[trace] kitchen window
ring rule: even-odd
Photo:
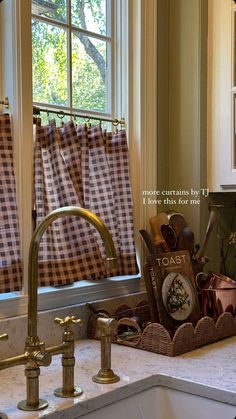
[[[0,296],[1,317],[8,317],[26,313],[27,303],[27,269],[29,245],[32,233],[32,158],[33,154],[32,127],[32,90],[34,103],[44,107],[78,110],[87,114],[125,116],[131,160],[130,167],[133,183],[134,213],[137,235],[136,239],[139,245],[138,229],[148,222],[149,214],[153,216],[153,208],[142,208],[141,191],[156,186],[156,134],[155,127],[156,105],[156,65],[157,61],[156,46],[156,18],[157,14],[156,1],[122,0],[114,0],[103,2],[103,14],[107,23],[99,30],[96,26],[87,24],[87,29],[73,17],[73,1],[39,1],[44,5],[50,3],[60,4],[64,14],[57,9],[57,17],[48,9],[37,9],[36,1],[31,13],[31,0],[3,0],[0,5],[1,76],[0,97],[9,96],[15,144],[17,189],[21,234],[22,250],[25,276],[23,292]],[[137,277],[123,278],[118,277],[94,283],[78,283],[66,288],[55,289],[41,288],[39,298],[39,309],[43,310],[103,298],[135,292],[141,288]],[[42,32],[50,38],[53,31],[64,45],[63,78],[60,94],[52,96],[51,92],[41,95],[40,82],[34,68],[34,61],[40,57],[31,57],[31,19],[33,19],[33,32],[36,23]],[[89,103],[75,94],[75,75],[77,75],[77,62],[74,68],[71,52],[80,48],[100,77],[100,94],[103,98],[100,110],[94,97]],[[105,79],[99,72],[98,67],[88,56],[82,37],[94,42],[106,61]],[[57,84],[58,69],[53,68],[53,61],[51,65],[56,79],[46,80],[47,83]],[[46,48],[50,48],[45,36]],[[109,27],[108,18],[113,23]],[[65,84],[68,89],[66,94]]]
[[[33,80],[33,101],[34,105],[52,107],[74,113],[83,112],[99,116],[111,117],[114,111],[113,100],[114,80],[111,76],[114,72],[114,0],[54,0],[48,1],[32,0],[32,58]]]

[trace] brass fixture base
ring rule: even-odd
[[[21,410],[28,411],[36,411],[41,410],[47,407],[48,406],[48,402],[46,400],[40,399],[39,398],[39,402],[37,406],[33,407],[27,404],[27,400],[24,400],[18,403],[17,407]]]
[[[66,392],[64,392],[62,387],[58,387],[60,388],[55,389],[54,394],[55,396],[65,398],[72,398],[80,395],[84,392],[83,391],[80,387],[75,387],[72,393]]]
[[[120,377],[114,373],[112,369],[102,369],[91,379],[96,383],[105,384],[109,384],[118,382],[120,379]]]

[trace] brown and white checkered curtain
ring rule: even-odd
[[[131,192],[129,178],[128,155],[125,132],[121,131],[116,134],[103,134],[99,125],[89,128],[84,125],[79,125],[76,129],[72,121],[65,123],[62,128],[57,128],[54,121],[43,127],[38,120],[36,128],[35,151],[35,203],[38,222],[53,209],[68,205],[79,206],[90,210],[102,219],[108,228],[114,240],[118,258],[118,268],[108,272],[105,260],[105,252],[103,242],[94,227],[81,218],[75,217],[57,219],[44,235],[40,251],[39,277],[41,286],[48,285],[61,285],[84,279],[100,279],[115,275],[125,275],[137,273],[137,267],[133,235]],[[114,157],[113,153],[119,152],[119,157]],[[113,147],[113,143],[121,145]],[[112,178],[117,175],[117,179]]]
[[[13,161],[13,140],[11,130],[10,116],[7,114],[0,114],[0,250],[0,291],[1,293],[21,290],[22,283],[22,266],[20,250],[20,243],[18,219],[17,210],[15,181]]]
[[[114,209],[116,224],[116,234],[118,234],[119,251],[121,267],[121,272],[135,271],[136,258],[134,258],[134,251],[135,247],[134,242],[134,235],[130,232],[133,232],[133,210],[132,195],[129,170],[129,158],[126,134],[125,130],[121,130],[116,133],[108,133],[106,136],[106,153],[109,169],[113,194]]]

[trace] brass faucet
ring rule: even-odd
[[[115,266],[116,254],[114,244],[111,236],[105,224],[94,214],[88,210],[78,207],[69,206],[57,209],[48,214],[38,225],[33,234],[31,241],[29,253],[28,278],[28,335],[25,342],[25,352],[20,355],[2,360],[0,362],[0,370],[12,366],[25,364],[26,386],[26,400],[22,401],[18,404],[18,408],[22,410],[31,411],[40,410],[48,406],[48,402],[39,398],[39,384],[40,366],[47,366],[51,364],[52,355],[58,354],[62,354],[63,375],[63,387],[54,391],[56,395],[62,397],[73,397],[82,393],[81,389],[74,386],[74,335],[70,328],[71,324],[78,324],[82,321],[75,319],[74,316],[63,319],[55,319],[55,322],[64,327],[63,342],[57,346],[45,348],[45,343],[41,342],[37,334],[37,321],[38,303],[37,299],[38,277],[38,257],[40,242],[43,235],[47,228],[58,218],[69,216],[79,216],[83,218],[94,226],[100,234],[105,246],[107,256],[107,260],[111,268]]]
[[[101,368],[96,375],[92,378],[94,382],[102,384],[108,384],[117,382],[120,380],[119,376],[115,374],[111,368],[111,335],[113,331],[117,328],[118,322],[113,318],[107,318],[99,317],[97,320],[97,326],[101,332]]]

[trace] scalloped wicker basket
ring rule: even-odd
[[[188,352],[205,345],[236,335],[236,320],[230,312],[225,312],[220,315],[216,322],[211,317],[204,317],[199,320],[195,327],[190,323],[181,324],[171,335],[161,324],[148,322],[149,314],[148,304],[146,300],[142,300],[133,308],[127,305],[118,306],[114,313],[109,313],[106,308],[96,310],[96,304],[92,305],[93,313],[90,317],[88,323],[88,338],[97,338],[98,336],[96,325],[100,313],[104,313],[116,319],[120,325],[125,324],[125,319],[130,318],[137,315],[142,321],[147,322],[147,326],[143,330],[139,329],[139,332],[134,339],[120,340],[116,333],[112,338],[112,342],[141,349],[169,356],[176,356]]]

